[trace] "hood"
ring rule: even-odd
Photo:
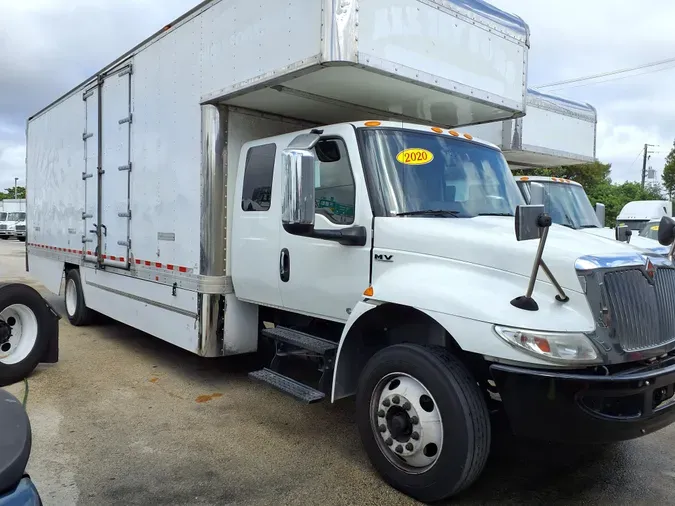
[[[633,232],[628,245],[641,252],[645,252],[645,251],[662,255],[666,255],[669,251],[669,248],[661,245],[658,241],[646,237],[642,237]],[[606,227],[604,228],[593,228],[581,229],[582,232],[591,235],[598,237],[601,237],[615,241],[615,229]]]
[[[470,218],[395,217],[375,218],[375,248],[403,251],[423,255],[435,256],[497,269],[529,277],[539,242],[538,240],[516,241],[513,217],[485,217]],[[543,258],[557,280],[564,288],[580,292],[581,288],[575,268],[577,258],[588,255],[603,256],[634,255],[638,247],[596,236],[555,224],[550,227]],[[540,268],[538,279],[548,280]]]

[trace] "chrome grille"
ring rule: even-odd
[[[2,224],[1,226],[0,224],[0,230],[7,230],[7,226],[6,224]]]
[[[608,272],[604,273],[604,293],[609,311],[605,323],[614,333],[624,351],[641,351],[675,340],[675,270],[667,268],[656,268],[653,284],[648,280],[643,270],[636,268]]]
[[[17,225],[16,227],[16,231],[24,231],[26,230],[26,226],[24,225]]]

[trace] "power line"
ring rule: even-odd
[[[555,92],[561,90],[569,89],[599,84],[605,83],[637,76],[645,75],[650,73],[654,73],[666,70],[670,70],[675,69],[675,65],[671,66],[656,69],[651,69],[645,72],[627,75],[622,75],[608,79],[603,80],[599,81],[589,82],[574,85],[570,86],[566,86],[562,85],[553,89],[547,91]]]
[[[536,86],[533,88],[545,88],[585,81],[634,71],[657,66],[669,63],[675,63],[675,57],[667,59],[648,63],[632,67],[614,70],[587,76],[576,78],[559,81],[542,85]]]

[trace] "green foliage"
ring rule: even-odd
[[[576,181],[583,186],[593,206],[598,202],[605,204],[605,226],[613,227],[616,222],[616,217],[625,204],[631,201],[640,200],[664,200],[664,189],[658,184],[646,185],[643,190],[639,182],[627,182],[619,184],[612,182],[610,176],[611,165],[596,161],[592,163],[543,169],[513,170],[514,175],[522,175],[559,177]],[[675,177],[675,152],[673,158],[673,172]]]
[[[673,147],[669,153],[666,158],[662,176],[663,185],[671,201],[675,193],[675,141]]]
[[[14,187],[10,188],[6,188],[4,192],[0,191],[0,200],[11,199],[15,199]],[[21,199],[26,198],[26,191],[25,187],[17,186],[17,190],[16,195],[17,193],[17,198]]]

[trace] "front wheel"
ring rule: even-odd
[[[410,496],[424,502],[434,502],[456,494],[470,486],[479,476],[484,468],[490,449],[490,420],[485,400],[475,380],[459,360],[444,348],[409,344],[389,346],[378,352],[369,360],[360,377],[356,399],[357,421],[362,442],[374,467],[390,485]]]
[[[12,384],[22,380],[30,374],[40,362],[46,352],[50,342],[58,334],[58,321],[49,309],[41,295],[31,287],[21,284],[0,285],[0,386]]]

